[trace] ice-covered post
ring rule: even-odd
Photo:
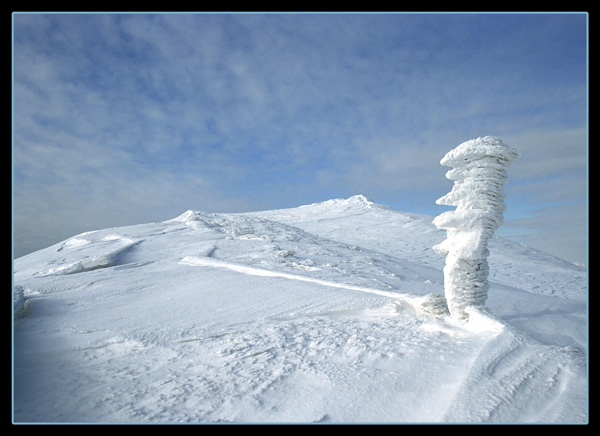
[[[487,299],[488,283],[488,240],[503,221],[503,213],[505,209],[503,188],[507,178],[508,166],[519,157],[519,152],[505,145],[498,137],[486,136],[464,142],[444,156],[440,163],[454,168],[445,173],[447,178],[454,181],[453,190],[435,202],[441,205],[456,206],[456,210],[445,212],[435,218],[433,222],[437,228],[447,231],[447,239],[432,248],[437,252],[447,257],[444,269],[444,286],[446,299],[451,316],[461,319],[468,318],[467,307],[482,307]]]

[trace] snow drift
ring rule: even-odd
[[[169,221],[87,232],[14,261],[13,422],[167,423],[204,422],[587,422],[587,331],[585,270],[551,256],[499,238],[490,239],[489,313],[473,312],[466,323],[449,317],[443,295],[443,259],[430,248],[445,238],[431,222],[432,217],[395,211],[359,196],[288,209],[240,214],[220,214],[189,211]]]

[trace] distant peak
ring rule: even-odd
[[[332,199],[318,203],[306,206],[315,206],[319,205],[328,206],[335,206],[333,205],[350,207],[351,206],[357,206],[370,208],[375,204],[372,200],[365,196],[358,194],[360,195],[355,195],[348,198],[340,198]]]
[[[187,211],[177,217],[170,220],[167,220],[167,222],[182,222],[184,223],[192,219],[197,215],[200,213],[197,211],[191,210],[187,210]]]
[[[362,204],[369,206],[371,206],[375,203],[369,198],[361,194],[357,195],[348,198],[349,203],[350,202],[354,202]]]
[[[381,204],[375,202],[371,199],[362,194],[358,194],[347,198],[340,198],[332,199],[321,202],[300,206],[300,208],[315,208],[319,210],[326,210],[335,211],[338,213],[361,213],[365,211],[370,211],[376,209],[383,209],[390,210],[388,206]]]

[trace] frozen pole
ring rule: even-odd
[[[454,181],[453,190],[435,202],[441,205],[456,206],[456,210],[445,212],[435,218],[433,222],[436,227],[447,231],[447,239],[432,248],[440,254],[446,256],[444,271],[444,289],[449,311],[452,317],[463,319],[468,318],[467,307],[482,307],[487,299],[488,281],[488,240],[502,223],[505,207],[503,191],[509,165],[519,157],[519,152],[505,145],[498,137],[486,136],[464,142],[446,154],[440,163],[453,168],[446,173],[447,178]]]

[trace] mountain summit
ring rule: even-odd
[[[554,257],[497,237],[490,240],[490,285],[487,309],[465,323],[450,318],[443,303],[443,259],[431,249],[446,237],[432,223],[432,217],[396,211],[360,195],[288,209],[248,213],[212,213],[190,210],[168,221],[84,232],[47,248],[14,260],[13,288],[14,318],[14,422],[446,422],[587,422],[587,373],[586,272]]]

